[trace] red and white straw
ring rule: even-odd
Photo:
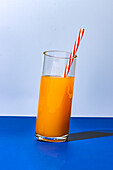
[[[81,28],[79,32],[79,34],[76,41],[75,42],[73,49],[70,55],[70,59],[69,59],[67,64],[65,68],[64,75],[64,77],[67,77],[68,74],[72,63],[76,52],[77,52],[79,45],[81,39],[82,39],[84,32],[85,29]]]

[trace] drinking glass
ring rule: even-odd
[[[68,74],[65,78],[64,75],[65,68],[70,58],[70,54],[69,52],[61,51],[46,51],[42,54],[44,55],[43,64],[42,74],[40,84],[39,101],[38,106],[38,110],[36,122],[35,136],[36,136],[38,140],[41,140],[51,142],[62,142],[67,140],[69,131],[69,127],[71,111],[72,99],[73,95],[73,91],[75,75],[76,56],[75,55]]]

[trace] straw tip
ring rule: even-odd
[[[82,28],[79,30],[86,31],[84,30],[86,29]]]

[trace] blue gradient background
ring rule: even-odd
[[[42,52],[46,50],[50,50],[54,49],[67,51],[71,51],[72,48],[80,28],[84,27],[86,31],[77,54],[78,55],[76,71],[76,76],[72,112],[72,116],[113,116],[113,32],[113,0],[91,0],[67,0],[63,1],[57,0],[17,0],[1,0],[0,3],[0,115],[30,115],[35,116],[37,111],[38,103],[38,97],[42,64]]]

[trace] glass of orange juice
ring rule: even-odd
[[[44,54],[43,67],[40,85],[39,100],[38,106],[38,110],[36,122],[35,136],[36,136],[38,140],[41,140],[51,142],[62,142],[67,140],[68,139],[69,127],[71,111],[72,99],[73,95],[73,91],[75,75],[75,71],[76,57],[78,56],[74,56],[72,65],[67,76],[65,78],[64,75],[64,71],[70,57],[70,53],[69,52],[59,51],[46,51],[42,54]]]

